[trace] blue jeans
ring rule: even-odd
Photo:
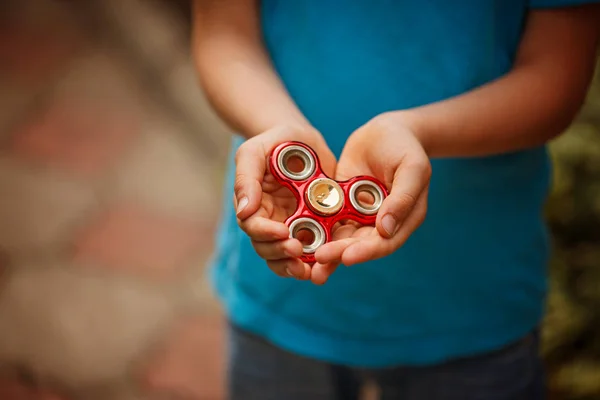
[[[362,387],[369,382],[376,386],[377,399],[382,400],[542,400],[546,398],[542,363],[538,351],[538,334],[533,333],[499,351],[469,358],[455,360],[439,365],[424,367],[400,367],[381,369],[361,369],[334,365],[292,354],[276,347],[262,339],[234,326],[230,327],[228,382],[229,400],[359,400]]]

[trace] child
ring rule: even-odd
[[[237,209],[226,206],[213,279],[231,322],[229,394],[233,400],[356,399],[364,381],[376,381],[381,399],[424,400],[464,399],[533,400],[544,398],[536,332],[543,316],[549,241],[542,213],[550,181],[550,165],[545,144],[567,127],[582,104],[593,72],[600,29],[600,7],[585,0],[348,0],[196,0],[193,50],[202,85],[217,112],[242,136],[234,140],[235,160],[227,187]],[[289,237],[284,221],[293,205],[289,192],[276,184],[265,162],[275,145],[288,140],[302,141],[315,149],[329,175],[339,181],[361,173],[378,177],[392,192],[378,211],[376,227],[341,226],[335,233],[336,240],[318,249],[313,267],[300,262],[302,243]]]

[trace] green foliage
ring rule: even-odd
[[[567,132],[550,145],[554,162],[554,185],[547,209],[547,215],[554,239],[554,255],[550,270],[551,278],[551,290],[548,302],[548,310],[543,333],[543,348],[548,364],[550,382],[553,398],[563,400],[585,400],[600,399],[600,68],[598,68],[595,81],[589,93],[587,102],[578,119]]]

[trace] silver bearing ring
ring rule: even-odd
[[[319,247],[325,243],[326,239],[326,235],[323,227],[318,222],[311,218],[302,217],[295,220],[290,224],[289,228],[290,234],[290,238],[297,238],[298,233],[303,230],[308,230],[313,234],[314,240],[309,244],[303,245],[303,252],[307,254],[311,254],[315,252]]]
[[[354,183],[351,187],[349,193],[350,201],[353,207],[360,213],[366,215],[373,215],[377,213],[383,202],[384,194],[381,188],[373,182],[369,180],[361,180]],[[358,199],[358,194],[362,192],[368,192],[374,199],[373,205],[362,205]]]
[[[292,180],[299,181],[307,179],[315,172],[316,166],[315,160],[311,153],[302,146],[295,145],[291,145],[286,147],[279,152],[277,159],[277,164],[283,175]],[[303,163],[303,169],[298,172],[290,171],[287,166],[289,160],[293,157],[298,157]]]

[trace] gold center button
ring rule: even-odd
[[[342,189],[336,181],[328,178],[318,178],[310,183],[307,190],[307,201],[310,208],[317,213],[324,215],[332,215],[338,212],[342,208],[344,195]]]

